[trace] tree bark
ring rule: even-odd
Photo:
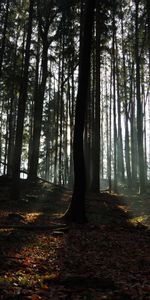
[[[116,42],[116,68],[117,86],[117,104],[118,122],[118,136],[117,151],[118,169],[118,177],[119,179],[123,184],[124,180],[124,168],[123,151],[123,147],[122,132],[121,115],[121,100],[120,83],[119,65],[118,58],[118,48],[117,39]],[[116,37],[115,38],[116,40]]]
[[[140,65],[139,46],[139,24],[138,20],[139,20],[138,14],[139,8],[139,0],[136,0],[135,24],[135,50],[136,70],[136,87],[137,107],[137,132],[138,150],[139,170],[139,187],[140,193],[146,192],[145,191],[145,171],[144,160],[143,141],[143,118],[142,105],[140,91]]]
[[[124,36],[123,19],[122,20],[121,24],[122,38],[122,42],[123,60],[123,79],[124,77],[123,83],[124,87],[125,105],[124,103],[125,111],[125,159],[126,163],[127,179],[129,191],[131,189],[132,183],[131,171],[130,154],[129,136],[129,131],[128,120],[129,122],[128,111],[127,94],[127,83],[126,85],[127,79],[126,70],[125,53],[123,40]]]
[[[3,31],[2,42],[0,56],[0,79],[2,75],[2,68],[3,60],[5,49],[6,34],[8,21],[9,9],[10,0],[7,0],[6,6],[5,21]]]
[[[34,180],[37,178],[38,162],[39,156],[40,138],[42,122],[43,105],[45,89],[46,85],[47,75],[47,55],[49,44],[47,40],[47,34],[43,42],[42,64],[42,81],[38,86],[37,99],[35,100],[34,109],[34,117],[33,134],[33,138],[32,143],[33,143],[31,156],[31,160],[29,172],[29,180]]]
[[[81,223],[86,221],[85,208],[85,199],[86,179],[84,158],[83,147],[83,135],[85,123],[85,113],[87,105],[88,79],[89,81],[90,67],[91,46],[92,36],[92,28],[94,20],[94,13],[95,1],[87,0],[85,10],[85,15],[83,33],[83,37],[80,57],[79,72],[79,77],[78,92],[76,104],[75,120],[74,137],[73,145],[74,173],[74,186],[73,193],[70,205],[64,217],[68,222],[72,222]]]
[[[93,135],[94,133],[93,143],[94,141],[93,148],[93,165],[92,184],[92,191],[97,192],[99,192],[100,188],[100,12],[99,1],[97,1],[96,6],[96,96],[95,111],[94,130]]]
[[[115,50],[115,37],[116,33],[115,24],[115,17],[114,6],[113,8],[112,25],[113,34],[112,43],[112,56],[113,64],[112,68],[113,68],[112,72],[113,80],[113,122],[114,140],[114,190],[116,193],[117,189],[117,160],[116,162],[117,156],[117,134],[116,117],[116,67]]]
[[[11,196],[15,199],[19,197],[19,189],[20,169],[21,158],[22,146],[23,132],[24,124],[24,120],[26,105],[27,98],[28,80],[29,61],[30,59],[30,50],[31,40],[32,28],[33,12],[34,0],[30,0],[29,11],[29,20],[27,38],[26,44],[25,59],[23,75],[21,83],[19,99],[18,107],[18,111],[17,126],[16,131],[15,146],[14,153],[13,174],[13,180],[14,182]]]

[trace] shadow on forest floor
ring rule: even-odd
[[[8,198],[8,187],[1,187],[0,201],[1,205],[0,214],[1,227],[0,232],[0,262],[1,266],[0,277],[0,300],[17,299],[29,299],[33,300],[42,299],[63,299],[74,300],[81,299],[86,300],[111,299],[148,299],[150,290],[149,281],[149,272],[150,264],[149,251],[150,247],[149,230],[149,214],[148,199],[142,200],[139,195],[126,198],[122,195],[103,193],[99,195],[91,194],[87,195],[86,202],[86,208],[89,221],[86,225],[72,225],[68,227],[60,223],[59,219],[63,214],[67,207],[71,196],[71,191],[48,183],[40,182],[36,184],[28,185],[26,181],[22,181],[21,186],[22,190],[21,195],[21,200],[18,202],[11,202]],[[137,209],[133,213],[133,208]]]

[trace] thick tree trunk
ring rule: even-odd
[[[94,13],[95,1],[87,0],[85,10],[85,20],[83,32],[83,37],[82,46],[80,50],[81,52],[80,58],[79,73],[79,82],[77,99],[76,106],[75,120],[74,139],[73,146],[74,154],[73,152],[74,164],[74,177],[75,175],[74,184],[74,188],[71,202],[69,207],[64,217],[67,221],[81,223],[86,220],[85,211],[85,198],[86,180],[84,159],[83,146],[83,136],[85,121],[85,113],[87,105],[88,79],[89,81],[90,67],[91,44],[92,38],[92,28],[94,20]]]

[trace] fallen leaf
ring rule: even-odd
[[[33,294],[31,299],[34,300],[38,300],[42,299],[39,295],[35,294]]]

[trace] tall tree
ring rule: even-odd
[[[136,71],[136,88],[137,108],[137,132],[138,150],[139,170],[139,177],[140,191],[141,193],[145,191],[145,173],[144,158],[143,139],[143,113],[141,97],[140,84],[141,86],[140,79],[140,63],[141,59],[139,51],[139,2],[140,4],[139,0],[135,0],[135,51]]]
[[[117,158],[118,162],[117,166],[118,170],[118,179],[122,181],[120,182],[124,182],[124,166],[123,153],[123,149],[122,132],[121,115],[121,100],[120,83],[120,74],[119,65],[119,61],[118,44],[116,39],[116,68],[117,86],[117,104],[118,122],[118,135],[117,152]]]
[[[29,11],[29,17],[28,28],[26,44],[25,55],[24,67],[22,80],[21,81],[20,91],[18,107],[18,112],[17,125],[16,132],[15,147],[14,151],[13,172],[13,180],[14,182],[12,192],[12,197],[16,198],[19,194],[19,190],[20,168],[21,159],[22,145],[23,133],[24,125],[24,121],[26,105],[27,98],[28,80],[30,53],[31,38],[32,30],[32,25],[34,6],[34,0],[30,0]]]
[[[96,3],[96,94],[95,113],[94,128],[94,130],[93,135],[94,133],[93,142],[94,142],[93,147],[93,167],[92,190],[96,192],[99,192],[100,186],[100,37],[101,33],[100,26],[101,25],[100,20],[100,3],[98,0]]]
[[[41,70],[42,76],[41,82],[39,82],[37,89],[37,98],[35,99],[34,108],[34,118],[33,133],[31,157],[31,161],[29,171],[29,180],[35,180],[37,177],[38,166],[39,154],[40,140],[42,124],[43,106],[44,99],[47,79],[48,73],[48,51],[50,44],[53,40],[54,39],[49,38],[49,29],[55,15],[52,11],[53,3],[53,1],[49,1],[43,4],[39,0],[37,4],[38,17],[39,27],[42,43],[42,59]]]
[[[6,8],[5,19],[3,31],[2,37],[2,41],[0,55],[0,78],[2,74],[2,68],[3,60],[5,49],[6,33],[7,29],[8,21],[9,10],[10,0],[7,0],[6,4]]]
[[[68,221],[80,223],[86,221],[85,208],[85,199],[86,179],[84,159],[83,144],[83,135],[85,123],[85,113],[87,105],[88,79],[89,81],[90,67],[91,46],[92,36],[92,29],[94,21],[94,16],[95,0],[91,1],[92,0],[86,0],[85,11],[85,15],[83,33],[83,39],[81,45],[80,52],[79,75],[78,92],[76,104],[75,122],[74,135],[73,148],[74,154],[73,152],[74,164],[74,186],[73,193],[70,205],[64,217]]]
[[[117,160],[116,162],[117,156],[117,133],[116,116],[116,67],[115,46],[116,27],[115,14],[115,3],[113,3],[112,14],[112,56],[113,70],[112,74],[113,80],[113,117],[114,141],[114,191],[118,190],[117,189]]]
[[[121,25],[122,43],[123,61],[123,77],[124,95],[124,99],[125,117],[125,121],[126,119],[125,126],[125,156],[126,166],[127,176],[128,184],[128,188],[131,189],[131,185],[132,185],[131,181],[131,177],[130,160],[130,154],[129,137],[129,130],[128,126],[129,120],[128,105],[127,96],[128,98],[127,91],[127,83],[126,66],[124,41],[124,32],[123,21],[123,17],[122,17],[121,21]]]

